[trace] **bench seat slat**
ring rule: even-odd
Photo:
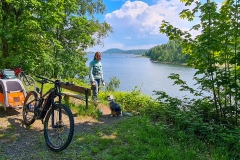
[[[67,92],[63,92],[61,93],[67,96],[72,97],[77,99],[86,100],[86,97],[84,96],[78,95],[73,93]]]
[[[72,97],[77,99],[84,100],[86,103],[86,108],[88,108],[88,104],[89,100],[88,97],[91,96],[91,89],[79,86],[73,85],[66,85],[66,83],[62,83],[62,81],[60,84],[61,88],[71,91],[76,92],[78,93],[67,92],[66,90],[66,92],[64,91],[61,93],[67,98],[64,100],[69,101],[69,98],[67,97]]]
[[[91,89],[82,87],[80,86],[73,85],[69,86],[64,83],[60,83],[61,87],[68,90],[76,92],[83,94],[86,94],[87,91],[88,96],[91,96]]]

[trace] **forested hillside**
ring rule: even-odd
[[[137,54],[141,55],[145,54],[145,52],[149,50],[145,49],[141,49],[131,50],[123,50],[115,48],[111,48],[113,49],[109,49],[101,53],[118,53],[133,54]]]
[[[176,41],[169,41],[167,44],[163,44],[152,48],[144,54],[148,57],[153,61],[157,61],[167,63],[184,63],[186,62],[189,55],[184,55],[182,52],[182,48],[180,44]]]

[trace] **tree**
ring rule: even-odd
[[[111,77],[110,80],[111,81],[107,84],[106,85],[106,91],[109,92],[114,92],[118,89],[120,84],[120,80],[115,77]]]
[[[175,39],[182,43],[183,53],[189,54],[189,64],[193,65],[198,70],[195,75],[204,75],[200,78],[196,77],[194,78],[200,83],[203,90],[211,91],[212,95],[208,101],[215,107],[211,109],[215,114],[215,121],[222,123],[230,123],[233,125],[238,125],[238,102],[240,98],[239,91],[239,60],[239,38],[240,34],[239,29],[239,22],[240,18],[239,13],[239,1],[226,0],[222,5],[219,11],[217,11],[217,4],[208,0],[207,3],[202,4],[198,1],[183,0],[186,6],[195,3],[195,7],[191,10],[183,10],[180,14],[180,18],[186,18],[190,21],[196,17],[200,17],[200,23],[192,27],[192,30],[201,30],[201,34],[194,38],[193,39],[189,32],[185,32],[169,24],[169,23],[164,20],[160,28],[160,32],[167,34],[170,39]],[[208,108],[212,108],[210,104]]]
[[[87,74],[87,68],[85,64],[87,59],[84,51],[87,47],[102,43],[102,39],[112,32],[111,27],[105,22],[100,22],[94,18],[94,15],[99,14],[103,14],[105,10],[105,6],[101,0],[93,1],[71,0],[54,0],[50,1],[46,0],[42,1],[32,0],[23,0],[19,1],[7,0],[1,0],[1,14],[0,19],[2,23],[0,24],[1,46],[0,57],[2,61],[0,65],[1,68],[10,68],[25,61],[23,69],[33,74],[39,74],[54,78],[61,78],[74,77],[77,73],[79,78],[84,78]]]

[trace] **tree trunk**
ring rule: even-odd
[[[4,32],[6,33],[8,27],[7,26],[7,22],[5,21],[7,21],[10,5],[4,0],[2,0],[2,6],[3,16],[2,23]],[[4,34],[2,37],[2,48],[3,58],[7,58],[9,56],[8,47],[8,42]]]
[[[3,58],[7,58],[9,56],[8,49],[8,42],[7,41],[3,36],[2,41],[2,48]]]

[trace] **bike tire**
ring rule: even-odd
[[[22,82],[26,91],[26,92],[35,91],[36,89],[36,82],[35,81],[31,76],[27,75],[21,75],[20,78],[21,82]]]
[[[35,119],[34,110],[32,112],[29,108],[29,104],[30,105],[34,106],[34,109],[35,109],[38,104],[38,101],[37,100],[38,96],[36,92],[34,91],[30,91],[32,92],[29,92],[25,98],[25,99],[22,111],[23,119],[24,124],[27,126],[28,126],[34,123],[35,121]]]
[[[51,108],[48,112],[45,119],[44,124],[44,135],[45,141],[48,147],[52,150],[56,152],[62,151],[63,150],[68,147],[73,137],[74,131],[74,119],[71,110],[66,105],[62,104],[56,104],[56,106],[52,107]],[[54,114],[54,122],[52,123],[53,116]],[[60,120],[60,115],[62,118],[62,120]],[[53,123],[54,127],[52,125]]]

